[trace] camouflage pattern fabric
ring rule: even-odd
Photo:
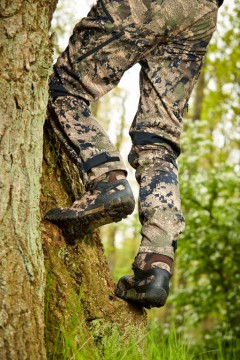
[[[53,130],[66,149],[67,149],[72,159],[80,169],[82,179],[86,187],[93,182],[95,178],[99,178],[104,174],[112,170],[123,170],[126,172],[125,166],[120,155],[114,147],[104,130],[94,117],[85,101],[79,98],[71,96],[60,96],[54,100],[49,99],[49,108],[52,115],[51,119],[51,123]],[[110,158],[119,158],[119,161],[103,163],[91,169],[91,171],[84,171],[83,165],[88,160],[103,153]]]
[[[96,100],[116,86],[126,70],[136,63],[141,64],[140,83],[140,98],[138,110],[130,130],[133,146],[128,160],[136,170],[136,177],[140,185],[139,202],[140,217],[142,225],[142,241],[139,252],[144,253],[154,252],[174,258],[173,242],[184,228],[184,220],[180,207],[176,159],[180,153],[180,136],[182,129],[182,117],[194,85],[199,75],[208,45],[216,26],[218,4],[215,0],[99,0],[86,17],[77,24],[70,39],[68,47],[58,59],[50,83],[51,100],[49,106],[55,117],[55,129],[62,134],[63,143],[73,148],[72,153],[79,159],[85,185],[108,171],[116,169],[125,170],[124,164],[103,130],[92,115],[88,106],[89,102]]]

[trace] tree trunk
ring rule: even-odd
[[[1,55],[0,100],[1,107],[0,126],[0,150],[1,154],[0,163],[0,267],[0,359],[45,359],[43,306],[44,302],[44,263],[39,225],[40,216],[39,211],[40,181],[42,161],[42,131],[47,100],[47,80],[52,61],[50,44],[48,34],[51,16],[56,4],[55,0],[51,1],[45,0],[38,1],[34,0],[24,1],[20,0],[6,1],[0,2],[0,51]]]
[[[205,70],[205,68],[204,65],[195,88],[194,104],[193,109],[194,107],[194,110],[192,118],[193,121],[200,120],[201,118],[202,109],[204,98],[204,92],[206,85],[205,76],[204,68]]]

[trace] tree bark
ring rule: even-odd
[[[1,55],[0,100],[1,107],[0,126],[0,150],[1,154],[0,163],[0,235],[1,239],[0,244],[0,359],[45,359],[46,355],[44,343],[44,316],[43,312],[44,298],[44,262],[39,225],[40,218],[39,209],[40,182],[42,159],[43,125],[47,100],[47,80],[52,61],[50,43],[48,34],[51,16],[56,4],[56,0],[31,0],[27,1],[19,0],[10,1],[6,0],[0,2],[0,51]]]
[[[194,110],[192,118],[193,121],[196,121],[201,119],[202,108],[204,99],[204,92],[206,85],[205,77],[205,73],[204,71],[205,67],[203,65],[203,68],[198,80],[197,85],[196,83],[194,102]]]

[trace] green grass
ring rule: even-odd
[[[73,324],[68,329],[68,331],[60,329],[59,335],[56,340],[55,351],[50,360],[62,359],[60,360],[133,360],[160,360],[192,360],[193,358],[188,343],[184,340],[182,336],[177,334],[174,328],[169,332],[168,336],[161,334],[160,328],[152,328],[147,334],[136,341],[135,337],[124,338],[115,327],[112,332],[112,333],[102,338],[97,351],[95,347],[89,345],[93,342],[94,338],[85,338],[83,333],[81,338],[76,339]],[[59,353],[59,346],[61,342],[61,356]]]
[[[184,337],[182,333],[178,334],[174,326],[170,327],[170,331],[167,335],[163,334],[162,328],[155,323],[151,328],[147,336],[146,349],[145,359],[150,360],[159,360],[157,359],[166,360],[193,360],[193,355],[192,350],[188,341]]]
[[[215,349],[203,351],[202,352],[200,351],[196,352],[195,356],[194,356],[193,360],[239,360],[240,358],[240,341],[230,341],[226,343],[225,342],[224,340],[218,342],[218,344]]]
[[[80,304],[77,302],[73,308],[72,317],[70,322],[67,327],[61,327],[56,340],[53,353],[50,355],[49,360],[146,360],[240,360],[240,342],[229,341],[226,344],[223,339],[211,350],[204,350],[204,344],[199,344],[193,345],[187,340],[183,333],[177,331],[173,324],[168,333],[164,333],[161,324],[154,322],[151,326],[146,335],[136,340],[136,335],[126,337],[119,333],[117,326],[112,326],[105,329],[103,324],[102,333],[97,335],[93,333],[87,334],[82,325],[78,320]]]

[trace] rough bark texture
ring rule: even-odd
[[[120,342],[132,335],[137,340],[144,335],[146,324],[146,317],[142,308],[131,305],[119,299],[114,296],[114,286],[104,254],[102,245],[97,232],[78,240],[73,244],[67,244],[58,227],[43,220],[43,231],[44,245],[47,273],[46,304],[46,335],[48,354],[49,359],[62,358],[63,354],[66,354],[68,343],[72,342],[69,346],[69,358],[76,359],[78,353],[85,354],[85,358],[92,359],[96,349],[104,352],[104,342],[116,330],[119,335]],[[70,162],[60,145],[52,135],[51,131],[46,125],[44,152],[41,207],[44,214],[49,209],[56,206],[68,206],[74,199],[79,197],[83,191],[78,171],[74,165]]]
[[[19,0],[0,0],[0,66],[1,70],[0,83],[0,154],[0,262],[0,359],[45,359],[43,307],[44,295],[44,263],[39,225],[40,218],[39,209],[40,181],[42,160],[42,153],[43,125],[47,100],[47,79],[52,61],[48,34],[51,16],[56,4],[56,0],[31,0],[27,1]]]

